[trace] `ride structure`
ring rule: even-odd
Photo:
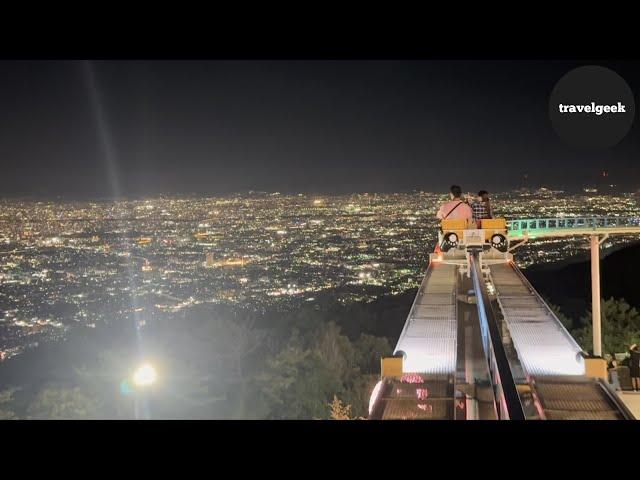
[[[632,420],[633,415],[608,383],[606,363],[601,354],[599,246],[608,235],[640,233],[640,219],[610,217],[515,219],[483,219],[480,228],[468,220],[442,220],[438,238],[438,249],[429,256],[429,264],[395,348],[393,357],[381,359],[381,377],[370,397],[369,419],[528,420],[585,419]],[[530,240],[545,237],[572,237],[589,236],[591,248],[594,353],[590,355],[583,351],[516,265],[512,252]]]

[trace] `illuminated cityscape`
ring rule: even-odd
[[[161,58],[102,54],[10,56],[0,62],[0,420],[116,419],[121,420],[366,420],[622,420],[640,418],[640,295],[633,285],[640,256],[640,185],[637,166],[639,130],[634,124],[639,62],[591,55],[530,60],[412,55],[415,44],[431,50],[429,42],[404,42],[397,60],[390,51],[360,58],[351,50],[306,60],[304,55],[225,55]]]
[[[160,197],[141,200],[68,202],[56,201],[2,200],[0,218],[0,312],[1,359],[7,359],[41,343],[62,339],[73,325],[93,326],[133,318],[141,328],[148,322],[176,318],[177,312],[203,303],[223,303],[260,311],[271,309],[290,310],[328,298],[342,303],[365,302],[417,288],[437,238],[436,210],[446,195],[419,192],[399,194],[362,194],[327,196],[252,193],[223,197]],[[510,218],[553,217],[585,215],[640,216],[636,194],[607,195],[588,188],[578,195],[541,189],[516,191],[492,195],[496,216]],[[516,257],[521,267],[588,254],[588,244],[581,238],[532,241],[518,250]],[[603,245],[606,250],[634,240],[622,236],[609,238]]]

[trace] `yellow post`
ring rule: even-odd
[[[403,374],[403,357],[389,357],[387,358],[381,358],[381,377],[401,377]]]
[[[585,358],[585,372],[586,376],[590,377],[606,379],[608,378],[607,361],[602,358]]]

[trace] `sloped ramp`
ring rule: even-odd
[[[526,373],[533,376],[554,375],[585,375],[584,359],[580,356],[581,349],[557,318],[513,264],[509,263],[490,265],[491,279],[497,293],[497,299],[519,358]]]
[[[402,353],[406,354],[404,366],[404,371],[431,374],[454,374],[456,367],[457,337],[457,311],[456,306],[457,266],[432,262],[428,268],[395,349],[395,354]]]

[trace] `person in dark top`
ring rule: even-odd
[[[478,228],[480,228],[482,219],[487,219],[493,217],[488,192],[484,190],[479,191],[476,199],[471,205],[473,213],[473,220],[478,224]]]
[[[640,351],[638,348],[637,344],[634,344],[629,347],[630,355],[629,368],[630,372],[630,376],[632,380],[632,384],[634,391],[638,391],[640,388]]]

